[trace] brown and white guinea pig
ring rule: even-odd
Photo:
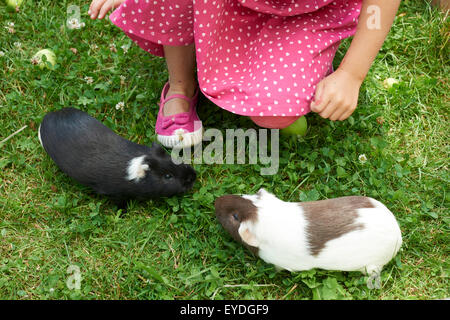
[[[215,202],[216,215],[219,221],[234,239],[242,243],[265,261],[283,269],[294,271],[306,270],[316,268],[345,271],[361,271],[370,275],[379,274],[384,266],[396,255],[402,243],[401,231],[393,214],[380,202],[371,198],[360,196],[351,196],[325,200],[298,203],[282,201],[262,188],[256,195],[227,195],[217,198]]]
[[[60,110],[46,114],[40,126],[38,135],[42,146],[60,169],[68,175],[82,184],[90,187],[99,194],[107,195],[118,201],[124,201],[130,198],[146,199],[183,193],[192,187],[196,177],[196,173],[192,167],[184,164],[176,165],[166,151],[158,143],[153,143],[151,147],[137,144],[121,137],[97,120],[86,113],[74,108],[65,108]]]

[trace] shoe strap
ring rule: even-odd
[[[163,104],[164,104],[169,101],[173,99],[179,98],[184,100],[188,102],[189,103],[191,103],[192,99],[187,97],[187,96],[180,94],[174,94],[170,96],[171,97],[166,98],[163,100]]]
[[[169,90],[169,82],[167,82],[164,87],[162,91],[161,98],[162,104],[163,106],[166,102],[176,98],[178,98],[182,99],[186,101],[190,104],[198,97],[199,93],[199,88],[197,85],[197,87],[192,98],[190,98],[184,95],[180,94],[174,94],[167,98],[164,96],[166,95],[168,90]]]

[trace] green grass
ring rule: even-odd
[[[25,1],[19,13],[7,11],[0,4],[0,50],[6,54],[0,58],[0,141],[27,124],[27,128],[0,146],[0,299],[369,299],[435,299],[448,297],[449,187],[448,161],[449,157],[449,84],[449,24],[443,15],[422,1],[403,1],[392,30],[361,89],[359,107],[348,121],[332,123],[313,114],[308,115],[310,129],[306,137],[297,140],[283,139],[280,146],[280,170],[276,176],[260,176],[258,165],[194,165],[199,177],[193,190],[182,196],[143,202],[132,201],[127,212],[123,213],[112,203],[71,180],[60,171],[41,148],[37,138],[37,127],[47,112],[71,105],[88,112],[124,137],[144,145],[155,141],[154,125],[160,91],[167,78],[163,60],[146,54],[108,21],[90,21],[87,16],[88,1]],[[320,270],[301,272],[278,272],[231,239],[215,220],[213,203],[216,197],[229,193],[253,193],[263,186],[285,201],[305,201],[349,195],[367,195],[383,201],[395,214],[401,227],[404,243],[399,255],[383,269],[381,289],[368,290],[364,276],[356,272],[336,272]],[[222,129],[256,127],[248,119],[230,114],[203,100],[198,110],[205,126]],[[52,48],[57,54],[57,65],[55,71],[41,70],[29,62],[33,54],[43,48]],[[79,4],[86,26],[79,31],[64,28],[67,4]],[[65,285],[69,275],[66,270],[72,263],[80,267],[82,278],[80,290],[71,290]],[[401,83],[388,90],[381,83],[388,77],[399,79]],[[349,41],[345,41],[338,52],[336,63],[342,58]],[[124,111],[116,110],[114,106],[121,101],[126,102]],[[14,22],[15,33],[8,33],[7,22]],[[364,164],[357,160],[364,153],[368,160]],[[88,76],[94,78],[91,85],[83,79]],[[109,51],[113,42],[118,52]],[[126,53],[122,47],[132,45]]]

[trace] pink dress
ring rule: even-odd
[[[127,0],[109,16],[111,21],[120,28],[143,49],[154,55],[164,56],[162,45],[180,46],[195,43],[199,85],[203,94],[218,106],[228,111],[253,118],[270,116],[296,118],[309,112],[316,85],[327,75],[332,72],[332,61],[341,40],[354,34],[360,12],[362,0]]]

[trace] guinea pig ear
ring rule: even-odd
[[[156,142],[153,142],[152,144],[152,148],[162,148],[160,144]]]
[[[243,241],[247,244],[254,247],[259,247],[259,242],[255,235],[250,231],[248,224],[245,221],[240,224],[238,231],[238,232],[242,240]]]
[[[145,177],[146,173],[150,168],[148,164],[144,162],[145,160],[145,155],[137,157],[136,157],[130,160],[127,169],[127,180],[135,180],[136,182]]]
[[[264,188],[260,188],[258,192],[257,193],[258,196],[262,196],[268,193]]]
[[[166,154],[166,152],[161,145],[155,142],[152,143],[152,148],[157,152],[160,154]]]
[[[270,201],[277,200],[279,199],[273,194],[269,192],[263,188],[261,188],[257,193],[258,199],[261,200],[263,199],[267,201],[270,200]]]

